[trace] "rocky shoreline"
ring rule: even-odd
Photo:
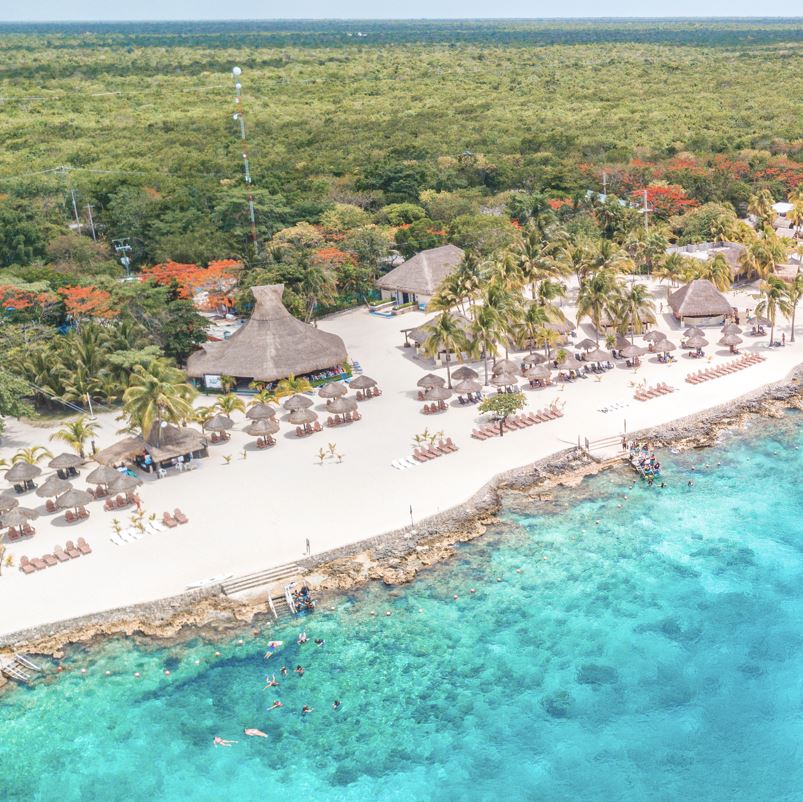
[[[341,592],[378,580],[393,586],[411,581],[420,571],[454,556],[457,544],[479,538],[496,519],[503,493],[521,493],[533,498],[550,499],[553,488],[576,485],[586,477],[615,466],[618,459],[602,460],[574,446],[531,464],[496,476],[462,505],[419,522],[414,530],[407,528],[379,535],[302,561],[303,580],[320,593]],[[257,615],[266,613],[265,593],[243,599],[227,597],[219,586],[192,591],[154,602],[121,608],[21,631],[0,638],[0,653],[16,651],[29,655],[44,655],[60,658],[69,644],[88,644],[101,637],[141,635],[163,639],[181,638],[183,634],[197,635],[200,627],[215,634],[253,622]],[[629,434],[631,438],[650,441],[655,448],[671,446],[678,449],[706,448],[715,444],[723,430],[743,427],[750,419],[780,417],[787,408],[803,409],[803,368],[799,367],[784,381],[761,389],[719,407],[668,424]]]

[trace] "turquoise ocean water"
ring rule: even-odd
[[[310,642],[296,646],[296,624],[274,634],[288,645],[267,664],[262,657],[266,637],[253,638],[250,627],[214,643],[199,639],[168,649],[121,639],[70,653],[60,677],[0,696],[0,799],[9,801],[216,800],[508,800],[778,802],[803,798],[803,493],[800,416],[790,414],[782,422],[757,425],[744,435],[728,437],[719,448],[663,458],[667,488],[632,487],[626,474],[606,474],[539,505],[511,498],[501,526],[404,589],[372,588],[334,601],[335,610],[318,612],[304,623]],[[265,671],[276,672],[281,687],[263,690]],[[212,747],[215,735],[240,741],[230,749]],[[242,737],[244,727],[262,728],[270,739]],[[302,678],[291,671],[298,663],[306,668]],[[275,698],[285,707],[266,711]]]

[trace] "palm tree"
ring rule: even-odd
[[[274,400],[287,396],[310,391],[313,387],[308,380],[304,378],[300,378],[290,375],[290,376],[278,382],[272,394]]]
[[[181,424],[194,417],[193,400],[198,392],[187,383],[185,374],[164,360],[157,360],[147,366],[137,365],[132,371],[128,387],[123,394],[124,412],[131,424],[139,428],[144,438],[148,437],[156,426],[157,445],[162,422]]]
[[[594,325],[596,341],[599,345],[599,333],[602,327],[601,322],[604,314],[609,312],[614,308],[616,301],[621,296],[621,286],[611,270],[601,270],[590,275],[581,283],[577,298],[577,319],[588,316]]]
[[[246,410],[246,406],[243,400],[233,393],[228,393],[219,397],[215,405],[216,408],[222,413],[230,417],[234,411],[239,411],[244,413]]]
[[[441,353],[445,353],[445,359],[447,371],[447,385],[451,388],[450,358],[452,354],[460,355],[469,349],[469,339],[450,311],[444,311],[439,317],[435,323],[430,326],[430,333],[423,345],[423,350],[426,356],[435,358]]]
[[[194,408],[193,420],[201,425],[202,431],[205,431],[205,425],[216,413],[216,407],[211,405],[207,406],[203,406]]]
[[[83,458],[85,456],[84,449],[84,445],[96,435],[99,428],[97,423],[89,420],[86,416],[81,416],[77,420],[64,423],[60,429],[52,434],[49,439],[52,441],[60,441],[66,444]]]
[[[645,284],[635,283],[627,287],[622,293],[615,305],[616,316],[624,335],[630,329],[631,333],[631,345],[634,341],[634,334],[642,332],[642,319],[655,324],[655,305]]]
[[[493,279],[486,286],[481,298],[483,307],[492,311],[497,320],[497,328],[500,342],[504,344],[505,355],[507,356],[507,345],[511,337],[515,336],[516,320],[520,317],[523,301],[520,291]]]
[[[532,347],[536,342],[541,331],[545,328],[547,323],[553,322],[556,318],[552,307],[543,306],[532,301],[526,307],[524,314],[516,324],[515,333],[516,342],[523,347]]]
[[[654,269],[652,275],[661,281],[665,280],[669,280],[673,286],[677,286],[677,284],[684,276],[688,268],[688,259],[679,253],[671,253],[663,260],[662,264]]]
[[[590,272],[606,271],[616,273],[630,273],[634,271],[635,264],[626,251],[612,240],[599,240],[593,252],[590,267]]]
[[[773,235],[757,238],[747,246],[739,258],[739,264],[745,274],[749,275],[753,274],[764,279],[768,278],[774,271],[776,264],[782,262],[785,257],[785,251],[784,246],[777,242],[778,238]]]
[[[262,388],[251,397],[248,403],[249,408],[259,404],[268,404],[276,399],[273,391],[266,388]]]
[[[498,353],[498,342],[504,335],[503,323],[494,308],[484,304],[479,306],[475,306],[470,336],[473,343],[475,353],[483,359],[485,379],[484,384],[488,384],[488,357],[495,357]]]
[[[795,195],[789,197],[789,201],[792,205],[792,209],[787,213],[787,217],[792,225],[793,228],[799,230],[803,225],[803,191]]]
[[[748,204],[748,212],[756,218],[757,224],[757,228],[761,229],[772,224],[774,213],[773,205],[774,200],[768,189],[763,189],[758,193],[750,197]]]
[[[52,458],[53,454],[49,450],[42,446],[20,448],[12,457],[12,464],[22,462],[33,465],[37,464],[45,458]]]
[[[332,270],[320,264],[310,263],[304,266],[301,280],[299,286],[300,293],[304,296],[306,312],[305,321],[310,322],[317,306],[321,303],[330,303],[335,299],[337,287],[335,277]]]
[[[774,343],[774,330],[778,312],[788,318],[792,315],[793,309],[788,298],[786,282],[776,276],[770,276],[760,285],[760,300],[755,309],[756,315],[765,316],[770,322],[771,326],[770,343]]]
[[[731,288],[733,275],[730,265],[722,254],[717,254],[710,260],[706,260],[703,264],[705,268],[705,276],[716,288],[722,292],[726,291]]]
[[[561,340],[561,335],[553,329],[542,327],[535,332],[534,343],[536,345],[544,348],[544,354],[548,359],[551,348]]]
[[[791,327],[790,342],[795,342],[795,322],[796,308],[803,294],[803,273],[799,270],[792,281],[787,283],[786,290],[787,301],[791,308]]]

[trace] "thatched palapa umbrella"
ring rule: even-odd
[[[551,375],[550,369],[546,365],[542,364],[540,365],[535,365],[527,369],[524,373],[524,377],[532,381],[543,381],[549,379]]]
[[[58,455],[49,461],[48,467],[58,470],[75,468],[82,464],[83,459],[78,455],[65,452]]]
[[[647,342],[658,342],[664,339],[665,335],[661,332],[653,330],[643,335],[642,339]]]
[[[77,508],[91,502],[94,498],[86,491],[76,488],[72,488],[67,491],[56,498],[56,506],[62,509],[66,509]]]
[[[446,401],[452,396],[453,392],[451,389],[441,386],[436,386],[431,388],[425,393],[425,401],[438,401],[438,409],[446,409]]]
[[[571,352],[566,352],[566,354],[562,359],[558,361],[558,368],[562,370],[579,370],[582,366],[582,365]]]
[[[742,333],[744,331],[735,323],[731,322],[723,326],[721,330],[724,335],[735,334],[737,335]]]
[[[531,352],[524,357],[523,357],[522,361],[525,367],[525,370],[530,366],[542,364],[548,361],[548,357],[543,354],[536,352]]]
[[[33,520],[39,517],[38,511],[30,508],[17,506],[0,516],[0,528],[13,527],[24,526],[29,520]]]
[[[313,405],[314,401],[306,396],[296,394],[289,398],[283,405],[284,409],[293,412],[300,410],[307,409]]]
[[[136,488],[143,484],[142,480],[127,473],[123,474],[118,474],[118,476],[109,486],[110,493],[121,494],[131,492]]]
[[[518,381],[518,377],[516,375],[509,373],[500,373],[493,376],[490,381],[491,384],[497,387],[509,387],[517,385]]]
[[[685,330],[684,335],[687,338],[697,336],[703,336],[704,333],[702,329],[696,326],[691,326]]]
[[[0,514],[5,513],[12,509],[17,507],[19,503],[17,499],[5,494],[0,494]]]
[[[585,338],[575,345],[577,348],[582,349],[588,351],[597,347],[597,343],[589,338]]]
[[[728,346],[733,353],[735,347],[742,343],[743,339],[736,334],[727,334],[718,341],[720,345]]]
[[[35,490],[36,495],[42,498],[50,498],[58,496],[70,490],[73,486],[70,482],[60,478],[55,475],[51,475],[44,483]]]
[[[291,424],[296,425],[303,425],[305,429],[308,429],[310,424],[317,420],[317,414],[309,408],[300,408],[300,409],[293,410],[288,419]]]
[[[631,359],[639,357],[645,354],[646,350],[640,347],[633,344],[629,344],[623,348],[620,353],[624,358]]]
[[[115,480],[121,474],[115,469],[106,465],[100,465],[99,467],[90,472],[90,474],[86,477],[86,481],[91,484],[106,485]]]
[[[662,353],[667,353],[676,350],[677,347],[675,343],[672,342],[667,339],[663,339],[655,343],[655,351]]]
[[[586,360],[594,362],[611,361],[611,354],[608,352],[598,348],[593,349],[595,350],[589,351],[586,355]]]
[[[247,434],[256,437],[267,437],[278,432],[280,428],[278,422],[274,419],[261,418],[250,423],[244,430]]]
[[[8,481],[14,483],[22,481],[24,482],[31,481],[42,473],[42,469],[36,465],[21,461],[16,463],[4,474],[4,478]]]
[[[432,373],[428,373],[417,381],[417,386],[422,388],[429,389],[437,386],[442,387],[446,384],[445,379]]]
[[[700,349],[703,347],[708,345],[709,343],[704,337],[700,335],[696,335],[688,338],[685,343],[685,347],[690,348]]]
[[[232,428],[234,424],[232,419],[225,415],[218,413],[204,423],[203,428],[215,432],[221,432],[226,431]]]
[[[349,383],[349,387],[356,390],[364,390],[373,388],[377,385],[377,381],[370,377],[364,374],[356,377]]]
[[[459,395],[481,392],[482,386],[480,382],[473,378],[466,378],[453,387],[454,391]]]
[[[274,418],[276,414],[274,407],[268,404],[260,403],[256,403],[247,410],[245,417],[250,420],[258,420]]]
[[[327,411],[337,415],[341,415],[357,410],[357,401],[351,398],[340,397],[333,400],[327,407]]]
[[[455,370],[451,373],[453,379],[459,382],[466,380],[473,380],[478,378],[479,374],[474,370],[467,366],[463,365]]]
[[[322,398],[327,399],[334,399],[346,395],[348,391],[348,387],[342,382],[332,382],[326,384],[320,388],[318,395]]]
[[[493,367],[492,372],[494,376],[502,374],[515,374],[519,369],[519,365],[508,359],[498,361]]]

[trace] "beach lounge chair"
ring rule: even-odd
[[[37,571],[46,569],[47,565],[41,558],[31,558],[30,563]]]
[[[125,541],[123,540],[121,536],[115,533],[110,536],[109,540],[115,545],[125,545]]]
[[[44,554],[41,558],[49,568],[58,564],[58,560],[56,558],[53,554]]]
[[[320,432],[322,431],[322,427],[320,423],[321,422],[315,421],[313,425],[313,430],[316,432]]]
[[[53,513],[57,511],[56,505],[52,499],[47,499],[46,504],[46,509],[49,513]]]
[[[57,545],[53,548],[53,553],[57,559],[61,562],[68,562],[70,559],[68,555],[64,551],[61,546]]]
[[[104,503],[103,509],[106,511],[113,511],[115,508],[114,500],[108,497]]]
[[[76,548],[72,540],[68,540],[65,545],[65,551],[71,559],[75,559],[81,556],[81,552]]]
[[[162,521],[168,528],[174,528],[179,524],[168,512],[164,512]]]
[[[146,526],[154,533],[158,533],[166,530],[165,525],[153,520],[147,522]]]
[[[25,537],[33,537],[36,533],[36,529],[30,524],[26,522],[22,525],[21,529],[22,533]]]
[[[127,501],[125,497],[121,494],[116,497],[115,501],[115,505],[117,509],[122,509],[127,505]]]
[[[22,556],[20,560],[20,569],[23,573],[28,574],[35,572],[37,570],[31,563],[27,556]]]
[[[77,543],[77,547],[83,556],[92,553],[92,549],[83,537],[79,537]]]
[[[173,514],[174,519],[180,524],[184,524],[188,523],[189,519],[179,508],[175,508]]]
[[[78,517],[83,519],[88,518],[90,514],[89,511],[84,507],[82,506],[78,508]]]
[[[77,516],[71,511],[73,510],[66,510],[65,514],[65,518],[67,522],[71,523],[76,521],[77,520]]]

